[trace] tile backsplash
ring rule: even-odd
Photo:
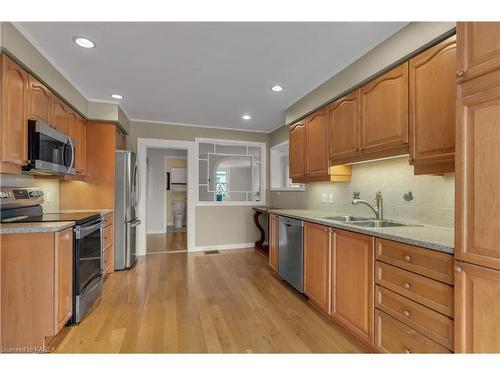
[[[454,193],[455,177],[454,173],[441,176],[427,175],[413,176],[413,167],[408,165],[407,157],[398,158],[358,164],[353,165],[351,181],[346,183],[338,182],[324,182],[308,184],[305,192],[271,193],[270,206],[284,208],[304,208],[342,212],[348,214],[374,216],[373,211],[364,205],[351,205],[354,191],[360,192],[360,198],[374,204],[375,193],[380,190],[383,194],[385,218],[423,224],[446,227],[454,227]],[[325,193],[328,201],[329,194],[333,194],[333,203],[323,203],[321,198]],[[402,196],[411,190],[414,200],[406,201]]]
[[[44,201],[43,208],[44,212],[55,212],[59,210],[59,179],[52,179],[36,178],[26,175],[20,175],[0,174],[0,187],[36,187],[40,189],[44,192]]]

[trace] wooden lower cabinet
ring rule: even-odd
[[[375,347],[378,351],[386,353],[451,353],[448,349],[436,343],[420,333],[383,312],[375,310]]]
[[[334,229],[332,239],[332,318],[339,323],[366,345],[373,346],[374,282],[373,274],[374,260],[374,238],[370,236]]]
[[[276,272],[278,272],[279,262],[279,233],[278,216],[270,213],[269,218],[269,266]]]
[[[330,236],[331,232],[330,227],[305,221],[304,228],[304,293],[308,296],[310,301],[326,313],[330,314],[331,308],[331,281],[330,277],[331,273],[331,255]]]
[[[57,334],[71,317],[73,312],[73,231],[71,227],[67,229],[56,233],[55,248],[55,294],[56,304],[54,329],[54,335]]]
[[[0,251],[1,279],[1,329],[0,346],[4,352],[15,351],[26,347],[30,350],[41,350],[60,330],[72,315],[73,271],[72,258],[73,254],[72,227],[59,232],[54,233],[2,234],[2,245]]]
[[[113,213],[107,213],[103,218],[103,253],[104,273],[107,274],[114,272],[114,224]]]
[[[500,353],[500,271],[463,262],[456,262],[455,273],[455,353]]]

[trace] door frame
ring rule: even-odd
[[[148,148],[166,149],[178,149],[187,150],[187,172],[188,176],[187,197],[187,251],[195,251],[195,204],[197,199],[196,190],[196,172],[195,143],[192,141],[183,141],[163,139],[143,138],[137,138],[137,162],[141,176],[140,183],[140,192],[137,216],[141,220],[141,224],[137,228],[137,256],[146,255],[146,242],[147,235],[146,231],[147,219],[146,191],[147,187],[147,152]]]

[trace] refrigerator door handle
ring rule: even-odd
[[[137,219],[133,221],[129,224],[133,227],[136,227],[141,224],[141,220],[139,219]]]

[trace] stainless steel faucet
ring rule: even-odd
[[[382,192],[378,191],[375,197],[376,207],[375,207],[371,204],[365,200],[357,198],[352,199],[352,204],[355,205],[360,204],[364,204],[371,208],[375,214],[377,220],[383,220],[383,203]]]

